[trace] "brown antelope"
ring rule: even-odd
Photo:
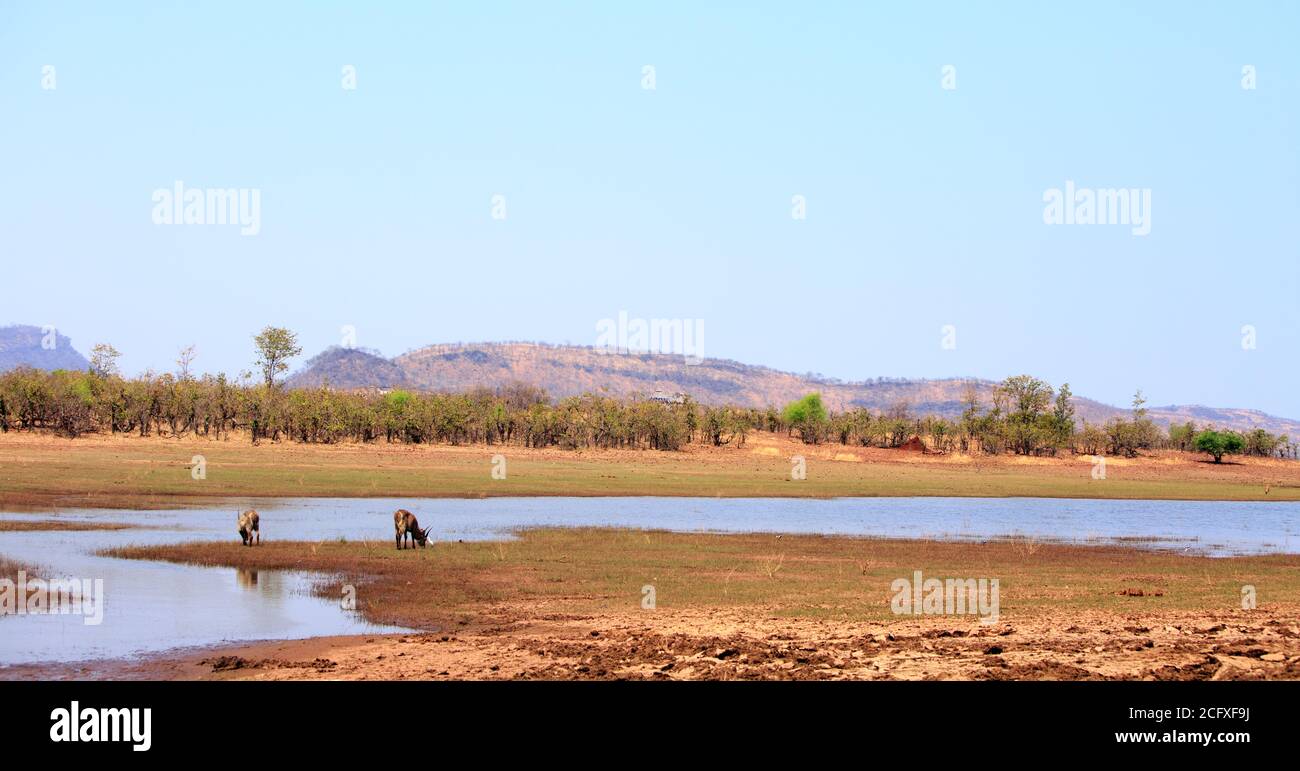
[[[394,514],[395,537],[398,550],[402,550],[407,536],[411,536],[422,549],[426,545],[430,528],[421,529],[415,515],[404,509],[397,509]],[[416,548],[413,543],[411,548]]]
[[[259,514],[254,510],[248,510],[237,516],[238,531],[245,546],[251,546],[255,543],[260,544]]]

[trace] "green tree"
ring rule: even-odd
[[[1280,446],[1285,445],[1287,438],[1283,436],[1279,437],[1257,428],[1243,435],[1244,446],[1243,453],[1249,455],[1267,457],[1272,456]]]
[[[1041,419],[1052,402],[1053,390],[1048,383],[1028,375],[1008,377],[997,388],[1007,406],[1006,429],[1013,451],[1019,454],[1034,454],[1045,437]]]
[[[300,355],[302,350],[297,341],[297,335],[287,329],[267,326],[254,338],[258,355],[256,364],[262,371],[267,388],[274,387],[276,376],[288,370],[288,360]]]
[[[1194,441],[1198,432],[1193,421],[1189,421],[1183,424],[1171,424],[1168,430],[1169,446],[1173,449],[1183,451],[1190,451],[1194,449]]]
[[[822,402],[820,392],[814,392],[786,405],[782,413],[783,421],[792,430],[798,430],[801,438],[805,443],[814,444],[819,442],[828,420],[828,414]]]
[[[1240,453],[1244,447],[1244,442],[1241,436],[1233,432],[1223,432],[1208,430],[1196,435],[1195,446],[1197,450],[1211,455],[1216,463],[1221,463],[1224,455]]]
[[[1076,430],[1075,417],[1075,412],[1072,402],[1072,393],[1068,383],[1063,383],[1057,394],[1052,419],[1052,425],[1056,449],[1063,448],[1070,444]]]

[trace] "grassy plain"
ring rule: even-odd
[[[1044,458],[932,455],[893,450],[835,445],[808,446],[775,434],[753,434],[743,447],[691,447],[675,453],[644,450],[577,451],[490,446],[469,447],[341,444],[329,446],[223,440],[87,436],[74,439],[11,433],[0,435],[0,504],[9,508],[74,506],[118,508],[157,508],[229,496],[433,497],[650,495],[747,497],[924,496],[989,496],[1228,500],[1300,500],[1300,462],[1253,458],[1217,465],[1198,455],[1160,452],[1135,459],[1107,458],[1105,479],[1094,479],[1091,456]],[[791,480],[793,456],[805,458],[807,479]],[[506,479],[492,478],[493,456],[505,457]],[[200,480],[191,471],[197,455],[206,466]]]

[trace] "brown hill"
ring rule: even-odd
[[[308,366],[290,379],[290,385],[309,386],[326,383],[339,388],[401,387],[430,391],[460,391],[479,386],[494,387],[517,381],[541,387],[556,399],[591,391],[620,397],[682,391],[703,404],[729,404],[757,407],[784,404],[812,391],[819,391],[829,409],[838,410],[859,406],[880,412],[904,403],[913,414],[960,415],[965,387],[973,384],[986,406],[996,384],[985,380],[953,378],[932,380],[880,378],[855,383],[792,373],[720,359],[705,359],[697,365],[688,365],[680,355],[606,353],[594,348],[527,343],[476,343],[427,346],[389,360],[363,350],[331,348],[308,362]],[[1209,408],[1198,406],[1152,407],[1151,417],[1162,424],[1192,420],[1198,424],[1245,430],[1257,428],[1300,437],[1300,423],[1253,410]],[[1079,418],[1098,424],[1129,411],[1077,396],[1073,400]]]

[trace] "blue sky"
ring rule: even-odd
[[[1037,375],[1091,397],[1124,405],[1139,386],[1153,404],[1200,403],[1300,416],[1300,53],[1300,11],[1295,3],[996,4],[723,3],[176,3],[5,3],[0,8],[0,323],[54,324],[84,352],[101,340],[121,349],[123,370],[170,369],[180,347],[197,344],[199,370],[236,372],[251,366],[251,335],[268,323],[296,329],[309,355],[340,341],[340,327],[355,326],[358,344],[393,355],[428,343],[512,339],[594,344],[598,320],[617,317],[704,319],[706,355],[843,378]],[[154,225],[151,195],[179,180],[189,187],[256,188],[261,194],[261,233],[242,237],[236,227]],[[1045,226],[1043,194],[1072,180],[1079,187],[1150,189],[1152,232],[1135,237],[1126,226]],[[807,219],[791,218],[791,196],[806,196]],[[505,195],[507,219],[491,218],[492,195]],[[341,88],[343,65],[356,66],[356,90]],[[940,346],[945,324],[957,327],[956,349]],[[943,66],[956,67],[956,89],[941,88]],[[1242,66],[1256,67],[1256,89],[1242,88]],[[642,66],[655,67],[655,90],[642,89]],[[1242,326],[1256,329],[1256,348],[1242,349]],[[43,66],[55,67],[56,89],[42,89]]]

